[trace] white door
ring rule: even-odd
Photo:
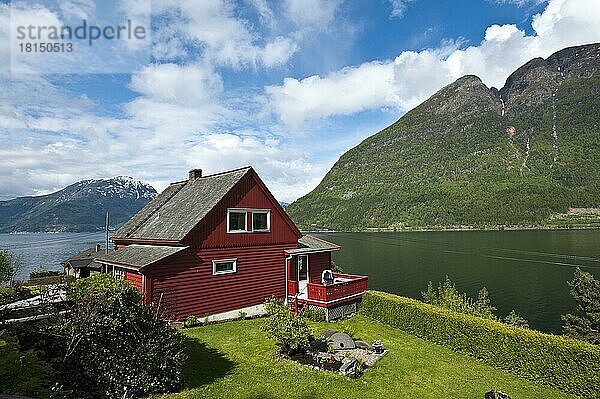
[[[298,283],[299,293],[298,298],[307,298],[308,271],[308,255],[302,255],[298,257]]]

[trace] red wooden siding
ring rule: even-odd
[[[287,244],[286,249],[297,247],[298,236],[282,215],[283,211],[278,204],[273,202],[269,196],[257,182],[252,175],[246,175],[222,200],[184,240],[184,244],[196,248],[241,247],[245,246],[275,244]],[[270,232],[242,233],[227,233],[227,208],[271,209]],[[248,226],[252,226],[252,221],[248,219]]]
[[[127,270],[125,270],[124,273],[124,280],[128,281],[132,283],[136,286],[136,288],[142,292],[142,275],[139,274],[135,272]]]
[[[323,253],[317,253],[309,254],[308,266],[309,276],[309,283],[321,283],[322,272],[327,269],[331,269],[331,252],[325,252]]]
[[[285,270],[284,266],[285,256],[284,251],[290,245],[270,245],[240,248],[210,249],[195,251],[189,250],[149,267],[146,284],[151,284],[151,302],[156,306],[160,304],[159,312],[170,318],[180,320],[190,315],[202,317],[254,305],[262,304],[269,296],[285,297]],[[213,276],[212,260],[227,259],[237,258],[237,272]]]

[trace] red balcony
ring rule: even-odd
[[[368,277],[348,274],[334,273],[334,283],[326,285],[321,283],[308,283],[307,288],[307,295],[303,299],[300,295],[298,299],[304,300],[308,303],[323,306],[353,300],[361,296],[363,292],[367,290],[368,286]],[[297,282],[290,280],[288,283],[288,292],[291,297],[297,294]]]

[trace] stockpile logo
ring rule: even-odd
[[[112,0],[99,1],[85,0],[53,0],[32,2],[14,2],[9,5],[10,21],[10,70],[14,73],[129,73],[150,62],[151,50],[150,1]]]

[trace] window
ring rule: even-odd
[[[237,263],[237,259],[228,259],[224,260],[213,260],[213,275],[225,274],[232,273],[236,272]]]
[[[270,231],[270,211],[260,211],[254,210],[256,211],[252,211],[253,231]]]
[[[118,268],[114,268],[113,274],[114,274],[115,279],[122,280],[124,280],[125,276],[125,271],[122,269]]]
[[[228,210],[228,232],[247,232],[247,220],[246,211],[242,211]]]
[[[271,211],[268,209],[247,209],[243,208],[239,209],[228,209],[227,220],[227,232],[232,233],[270,232],[270,215]],[[251,219],[251,225],[248,224],[249,214]]]

